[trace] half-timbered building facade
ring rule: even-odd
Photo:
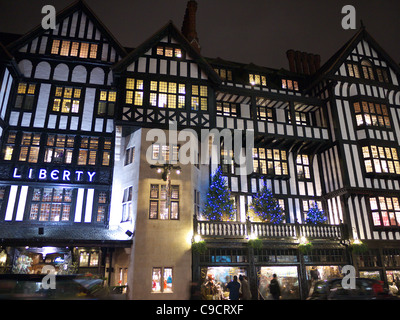
[[[189,285],[192,281],[201,283],[203,298],[226,298],[224,286],[234,275],[247,275],[254,299],[268,299],[268,283],[275,272],[282,281],[284,299],[306,298],[313,280],[339,277],[343,265],[354,265],[359,276],[379,278],[387,283],[400,276],[400,220],[399,187],[400,107],[399,68],[363,27],[322,67],[320,56],[288,50],[289,70],[270,68],[202,56],[195,26],[196,1],[189,1],[181,31],[170,21],[134,50],[122,47],[82,0],[57,13],[56,29],[43,30],[40,26],[22,36],[1,34],[0,57],[0,122],[1,144],[0,167],[0,268],[14,273],[28,257],[32,260],[24,271],[37,273],[46,263],[56,266],[58,272],[92,272],[107,277],[110,285],[127,284],[129,299],[186,299],[190,297]],[[220,165],[235,204],[235,218],[230,221],[207,222],[202,214],[210,177]],[[276,225],[260,221],[250,210],[252,198],[265,184],[271,189],[285,215],[285,223]],[[327,222],[320,225],[306,224],[307,211],[316,204],[325,211]],[[206,242],[206,251],[198,252],[191,249],[200,239]],[[251,166],[250,172],[237,162],[239,152]],[[369,249],[359,253],[351,249],[361,240]],[[228,144],[229,136],[241,141],[239,149]],[[312,242],[312,250],[301,250],[303,242]],[[262,247],[252,246],[254,238],[261,239]]]

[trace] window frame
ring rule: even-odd
[[[390,106],[386,103],[379,102],[368,100],[360,99],[352,102],[352,106],[355,117],[355,125],[357,129],[370,128],[377,128],[387,130],[393,130],[392,122],[390,114]],[[373,117],[376,117],[374,122]],[[370,122],[370,124],[367,123]]]
[[[379,144],[373,145],[366,144],[360,146],[360,154],[362,159],[364,163],[363,170],[367,176],[396,176],[400,175],[400,155],[399,150],[396,146],[384,145]],[[377,172],[378,164],[379,162],[380,170],[382,172]],[[383,167],[388,168],[388,172],[384,172]],[[388,150],[389,148],[391,158],[388,157]],[[391,168],[393,168],[395,172],[390,172]],[[368,148],[368,154],[366,153]],[[384,157],[380,156],[384,154]],[[374,156],[377,155],[377,157]]]
[[[399,197],[394,196],[380,195],[374,196],[368,196],[368,203],[371,223],[374,228],[381,229],[400,229],[400,206]],[[382,207],[381,199],[383,199],[385,204],[385,208]],[[375,206],[372,205],[372,199],[375,199]],[[392,209],[389,209],[389,204],[388,200],[390,200],[390,205]],[[394,199],[396,199],[397,205],[396,207]],[[375,223],[379,220],[379,224]],[[394,219],[394,224],[392,223]],[[383,217],[386,215],[386,218]],[[393,214],[391,217],[391,213]]]
[[[53,38],[49,47],[49,54],[61,56],[66,57],[85,59],[98,60],[100,52],[100,45],[99,43],[80,41]],[[65,47],[62,46],[65,42]],[[58,45],[55,43],[58,42]]]
[[[48,134],[46,137],[46,142],[44,146],[45,152],[43,161],[44,163],[59,164],[72,164],[74,159],[75,142],[76,136],[72,135],[58,134]],[[56,150],[63,150],[63,155],[61,161],[62,162],[54,161],[56,152]],[[63,146],[57,145],[58,141],[58,138],[63,136],[65,137]],[[53,145],[49,144],[49,139],[54,136],[54,140]],[[68,158],[67,154],[70,154],[70,162],[67,161]],[[72,137],[72,145],[68,141]],[[48,154],[49,150],[52,150],[50,155]],[[49,161],[48,157],[51,157],[51,160]]]
[[[312,170],[311,171],[312,165],[311,166],[312,160],[310,156],[306,154],[303,154],[299,153],[301,154],[296,154],[295,161],[294,159],[296,170],[296,176],[298,181],[309,181],[313,179]],[[306,156],[308,160],[307,159],[307,164],[304,163],[304,156]],[[309,177],[307,179],[307,176],[305,168],[308,168],[308,173]],[[299,171],[299,167],[303,168],[302,169],[302,174],[300,175]],[[301,161],[299,164],[298,160],[300,156]]]
[[[186,96],[187,88],[185,83],[180,82],[168,81],[154,80],[150,80],[149,101],[149,106],[153,108],[167,109],[176,110],[174,109],[184,110],[186,106]]]
[[[172,267],[152,267],[152,272],[151,276],[152,281],[151,294],[168,293],[173,293],[174,291],[174,272],[174,268]],[[159,270],[160,274],[158,281],[160,289],[156,291],[154,290],[155,284],[154,276],[155,270]],[[170,290],[166,291],[165,285],[169,286],[168,285],[168,279],[165,279],[166,275],[166,269],[170,270],[171,276],[172,277],[171,282],[171,286]]]
[[[37,83],[25,82],[19,82],[17,87],[15,101],[13,105],[13,108],[18,110],[29,111],[33,111],[35,108],[37,101],[38,84]],[[17,107],[17,101],[18,103],[19,107]],[[29,90],[32,90],[33,87],[33,92]],[[18,100],[19,100],[21,101],[19,103]],[[25,86],[24,88],[22,87]]]
[[[76,188],[68,187],[54,187],[51,186],[47,187],[29,187],[28,200],[29,198],[29,208],[26,212],[26,220],[31,221],[43,222],[47,222],[68,223],[73,221],[76,195]],[[57,205],[59,205],[58,219],[52,219],[53,213],[53,208]],[[61,201],[55,201],[56,191],[62,189],[61,197]],[[43,205],[48,205],[48,211],[45,215],[45,219],[42,219],[43,211],[42,213]],[[46,188],[47,190],[51,189],[51,198],[47,198],[44,201],[45,193]],[[68,213],[68,219],[63,219],[64,213]],[[34,205],[37,209],[37,212],[33,212]],[[67,197],[69,197],[70,201],[66,201]],[[63,210],[69,206],[69,210]],[[37,189],[40,193],[38,196]],[[68,190],[69,194],[65,191]],[[60,196],[59,192],[57,196]],[[47,213],[48,214],[47,219],[46,217]]]
[[[52,85],[52,92],[51,97],[49,100],[51,104],[49,108],[50,113],[54,113],[64,115],[79,115],[82,113],[84,101],[84,89],[80,87],[71,86],[65,85]],[[70,97],[66,96],[66,89],[72,90]],[[65,111],[64,107],[66,107],[69,99],[70,101],[69,111]],[[59,104],[57,105],[55,100],[59,100]],[[78,101],[77,109],[75,112],[76,105]],[[77,92],[79,92],[79,96],[77,98]]]
[[[179,185],[171,185],[170,195],[170,199],[169,208],[165,208],[168,201],[168,195],[166,190],[167,186],[164,184],[150,183],[149,206],[149,220],[161,220],[168,221],[172,220],[175,221],[180,220],[180,208],[181,194],[180,196],[181,189]],[[165,206],[164,209],[168,211],[167,216],[163,216],[162,210],[163,210],[162,206],[162,202],[165,202]],[[177,205],[177,210],[173,218],[172,213],[173,215],[172,209],[173,204]],[[173,189],[178,190],[177,197],[173,197]],[[151,192],[157,190],[156,196],[153,196]],[[156,208],[156,213],[151,209]],[[153,189],[156,185],[158,187]],[[152,204],[156,206],[154,208]],[[165,198],[164,194],[165,192]]]
[[[273,177],[277,179],[282,178],[287,178],[290,176],[289,172],[288,155],[288,151],[282,149],[263,147],[254,147],[252,151],[253,167],[253,173],[264,176]],[[279,155],[279,159],[275,158],[276,154],[275,151],[278,151]],[[281,174],[277,173],[277,168],[281,168],[280,169]],[[261,169],[265,167],[265,171]]]

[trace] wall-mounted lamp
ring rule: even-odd
[[[165,181],[167,181],[169,177],[172,170],[175,170],[176,174],[178,174],[178,176],[181,172],[181,170],[180,166],[175,166],[171,164],[165,164],[163,165],[150,165],[150,168],[155,169],[157,169],[157,173],[162,173],[162,179]]]

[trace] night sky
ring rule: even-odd
[[[343,30],[340,24],[344,16],[341,12],[343,6],[351,3],[357,10],[357,30],[362,19],[368,31],[395,61],[400,62],[400,0],[394,0],[260,0],[198,0],[197,29],[203,56],[215,58],[220,57],[227,60],[244,63],[250,63],[273,68],[289,68],[285,52],[289,49],[298,50],[321,55],[322,63],[329,59],[339,48],[355,34],[356,30]],[[156,32],[171,19],[180,30],[185,10],[187,0],[86,0],[86,2],[124,47],[136,47]],[[24,34],[40,23],[43,16],[40,9],[47,4],[53,4],[58,11],[75,1],[71,0],[0,0],[0,31]]]

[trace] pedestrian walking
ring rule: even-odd
[[[279,300],[281,293],[280,287],[279,283],[277,279],[277,275],[275,274],[273,274],[273,278],[270,282],[269,286],[269,290],[274,300]]]
[[[228,283],[227,288],[229,291],[230,292],[229,297],[230,300],[239,300],[239,296],[240,284],[238,281],[238,277],[235,275],[232,281]]]
[[[240,275],[239,278],[241,285],[241,290],[242,294],[241,296],[241,300],[251,300],[251,293],[249,284],[246,276]]]

